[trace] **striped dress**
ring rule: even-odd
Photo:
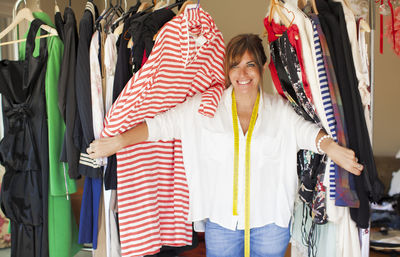
[[[202,100],[198,110],[203,115],[213,117],[224,90],[224,75],[223,71],[224,43],[221,32],[217,28],[211,16],[199,7],[191,10],[188,6],[184,13],[175,17],[161,29],[149,58],[143,67],[131,78],[106,116],[102,137],[110,137],[125,132],[144,120],[170,109],[197,93],[202,93]],[[182,145],[179,139],[170,141],[145,142],[127,147],[117,153],[118,166],[117,167],[119,224],[122,256],[138,256],[156,253],[162,245],[180,246],[191,244],[192,234],[191,223],[187,221],[189,204],[188,191],[182,155]]]

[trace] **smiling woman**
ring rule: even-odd
[[[227,86],[216,112],[214,118],[205,117],[197,111],[201,100],[201,95],[197,95],[168,111],[144,122],[122,134],[112,137],[95,140],[87,150],[91,158],[96,158],[108,156],[129,145],[144,141],[168,140],[179,137],[182,141],[183,155],[190,196],[190,213],[188,219],[192,221],[206,221],[205,234],[207,256],[243,256],[243,249],[246,256],[283,256],[289,241],[289,227],[297,186],[297,178],[296,153],[299,148],[326,152],[338,165],[355,174],[359,174],[363,168],[357,161],[353,151],[339,146],[314,124],[306,121],[295,113],[288,103],[278,96],[271,96],[261,91],[260,82],[265,67],[266,59],[259,36],[250,34],[243,34],[235,37],[228,45],[226,51],[225,67]],[[273,158],[267,154],[273,152]]]

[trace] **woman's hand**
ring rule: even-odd
[[[323,147],[321,142],[321,147],[326,154],[338,165],[351,173],[356,175],[360,175],[363,169],[364,168],[362,164],[358,163],[358,159],[357,159],[353,150],[343,147],[339,145],[331,139],[325,139],[326,143]]]
[[[123,148],[121,135],[117,135],[117,136],[105,138],[97,139],[90,143],[89,148],[87,148],[87,154],[88,152],[90,158],[95,159],[105,157],[107,157],[114,154]]]
[[[107,157],[117,152],[127,146],[130,145],[145,141],[148,137],[148,128],[146,122],[143,122],[119,135],[113,137],[103,138],[95,140],[91,143],[87,149],[87,154],[88,152],[90,158],[94,159],[98,158]]]

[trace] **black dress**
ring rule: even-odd
[[[0,144],[0,162],[7,169],[2,181],[0,201],[3,212],[11,220],[11,256],[22,257],[41,257],[48,256],[48,231],[47,227],[48,197],[48,177],[49,173],[48,152],[48,133],[45,94],[45,79],[47,59],[47,52],[46,39],[40,39],[40,53],[38,57],[33,57],[36,33],[43,22],[36,18],[31,24],[27,39],[25,61],[12,61],[4,60],[0,62],[0,91],[2,98],[3,117],[5,135]]]
[[[328,46],[331,52],[335,73],[337,76],[339,88],[342,98],[344,113],[348,136],[348,147],[354,150],[359,162],[364,165],[364,170],[360,176],[355,176],[349,173],[349,182],[354,181],[355,188],[359,199],[359,208],[351,208],[351,216],[359,228],[368,228],[369,224],[370,212],[369,201],[378,201],[384,190],[383,185],[378,177],[373,154],[366,123],[360,95],[358,89],[358,82],[355,71],[354,63],[343,10],[341,3],[334,2],[330,0],[324,0],[322,1],[317,1],[317,8],[319,12],[318,18],[320,19],[322,29],[327,39]]]

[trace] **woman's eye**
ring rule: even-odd
[[[255,67],[256,66],[255,63],[248,63],[247,66],[250,67]]]

